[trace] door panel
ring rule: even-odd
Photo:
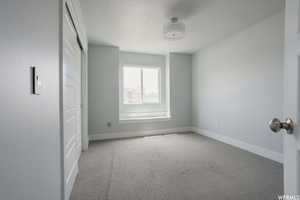
[[[300,83],[299,74],[300,58],[299,60],[300,52],[300,37],[299,33],[300,15],[300,0],[286,0],[285,13],[285,55],[284,78],[284,116],[291,118],[295,121],[296,125],[295,129],[293,134],[288,134],[284,133],[284,188],[285,194],[292,195],[298,195],[300,192],[300,174],[299,172],[300,160],[299,145],[300,147],[299,131],[300,101],[299,94],[300,96],[299,87]]]
[[[63,111],[64,141],[64,173],[65,195],[65,200],[69,199],[70,194],[76,177],[78,172],[78,160],[80,156],[81,150],[81,50],[78,43],[77,39],[77,35],[68,12],[66,8],[64,13],[63,36],[64,34],[63,43]]]

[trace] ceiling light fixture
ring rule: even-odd
[[[183,39],[185,35],[185,24],[179,21],[177,17],[172,17],[169,22],[164,25],[164,37],[169,40],[176,40]]]

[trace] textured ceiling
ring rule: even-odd
[[[157,53],[177,52],[192,53],[202,48],[242,30],[248,26],[256,23],[265,18],[278,12],[284,8],[284,0],[81,0],[81,3],[90,43],[118,46],[122,50],[138,52]],[[164,24],[168,21],[171,16],[178,16],[186,25],[186,36],[183,40],[175,41],[169,41],[164,39],[162,32]]]

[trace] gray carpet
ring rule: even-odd
[[[88,152],[83,153],[80,162],[80,171],[71,196],[71,200],[274,200],[278,194],[283,194],[283,169],[281,164],[272,161],[242,150],[196,134],[173,134],[171,135],[157,136],[120,140],[108,141],[92,143]]]

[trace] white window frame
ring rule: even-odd
[[[165,121],[171,119],[169,106],[168,99],[167,88],[166,88],[168,80],[166,74],[167,72],[165,66],[145,65],[124,63],[119,66],[119,124],[128,123],[144,122]],[[159,69],[159,103],[154,103],[132,104],[124,104],[124,67],[150,68],[155,68]]]
[[[123,64],[121,72],[122,70],[121,91],[121,103],[125,106],[144,105],[158,105],[162,103],[162,96],[161,91],[162,93],[161,75],[161,67],[154,66],[138,65],[124,65]],[[133,104],[128,103],[124,103],[124,68],[127,68],[125,67],[132,68],[136,68],[140,69],[141,75],[140,73],[141,79],[141,103]],[[159,95],[157,103],[151,103],[145,102],[143,101],[144,95],[143,96],[144,92],[143,73],[143,69],[148,69],[158,69],[158,95]]]

